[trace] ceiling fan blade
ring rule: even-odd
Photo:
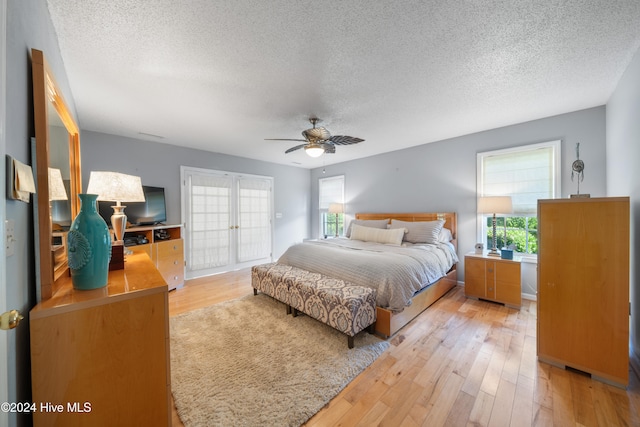
[[[303,144],[296,146],[292,147],[285,151],[285,154],[287,154],[291,152],[299,149],[307,145],[308,144]]]
[[[285,155],[302,148],[308,149],[315,148],[322,148],[324,153],[331,154],[336,153],[336,145],[351,145],[364,141],[364,139],[343,135],[332,136],[330,132],[325,127],[316,127],[316,124],[321,120],[316,118],[310,118],[309,120],[314,127],[301,132],[304,139],[276,138],[267,138],[264,140],[275,141],[290,141],[305,142],[302,144],[292,147],[285,151]]]
[[[295,141],[306,142],[306,140],[302,139],[292,139],[276,138],[270,139],[272,138],[267,138],[264,140],[277,141]]]
[[[325,151],[325,153],[330,154],[336,153],[335,152],[335,146],[333,143],[329,142],[326,142],[321,145],[324,147]]]
[[[349,136],[343,135],[336,135],[338,136],[333,136],[328,140],[337,145],[349,145],[358,143],[364,141],[364,139]]]

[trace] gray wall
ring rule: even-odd
[[[396,152],[326,167],[326,175],[319,169],[309,171],[250,160],[89,132],[82,132],[83,181],[86,189],[89,170],[112,170],[114,164],[120,165],[121,172],[142,175],[144,183],[166,187],[169,199],[169,221],[179,222],[179,165],[274,176],[276,185],[275,198],[276,212],[283,212],[282,220],[276,220],[276,257],[292,243],[310,235],[316,238],[319,220],[317,212],[317,181],[320,177],[345,174],[348,215],[360,211],[426,211],[451,210],[459,213],[459,256],[472,249],[476,239],[475,202],[476,152],[556,139],[563,139],[562,181],[563,197],[575,191],[575,184],[570,181],[570,165],[574,158],[575,142],[581,142],[581,158],[586,162],[585,179],[580,191],[597,195],[632,195],[632,248],[633,342],[637,355],[640,344],[640,278],[636,270],[640,255],[638,248],[640,175],[632,161],[640,157],[640,126],[637,119],[640,115],[640,59],[637,53],[607,107],[600,107],[451,139]],[[75,107],[45,0],[9,0],[7,10],[7,80],[6,153],[30,165],[29,138],[33,135],[30,48],[42,49],[74,115]],[[7,260],[6,278],[7,286],[7,306],[27,313],[35,303],[35,273],[32,205],[4,199],[7,219],[14,219],[17,238],[16,253]],[[30,401],[29,333],[27,320],[16,330],[9,332],[9,401]],[[10,414],[10,425],[29,425],[30,417]],[[605,155],[605,113],[608,124]]]
[[[100,133],[83,131],[82,136],[82,162],[83,190],[87,188],[90,171],[95,170],[115,171],[140,176],[144,185],[164,187],[167,205],[167,223],[181,223],[180,188],[180,166],[185,166],[274,177],[274,212],[281,213],[283,217],[275,219],[274,258],[278,257],[292,244],[309,236],[310,182],[310,170],[203,151]]]
[[[318,179],[323,177],[344,174],[345,180],[347,222],[356,212],[400,212],[453,211],[458,213],[458,254],[461,259],[465,253],[472,250],[476,241],[476,154],[480,152],[560,139],[562,143],[562,193],[564,197],[576,192],[576,184],[571,181],[571,164],[575,159],[575,144],[580,141],[580,157],[585,163],[585,176],[580,188],[580,193],[590,193],[592,197],[605,195],[605,107],[584,110],[432,143],[326,167],[326,172],[321,168],[312,170],[311,223],[311,236],[317,238],[319,220],[318,215]],[[459,281],[464,279],[464,264],[459,263]]]
[[[640,158],[640,49],[635,55],[632,62],[619,82],[615,91],[607,105],[607,196],[630,196],[631,200],[630,294],[632,306],[631,327],[631,338],[633,350],[636,357],[640,362],[640,274],[638,270],[640,263],[640,169],[637,163]]]
[[[71,110],[75,114],[75,107],[52,24],[45,0],[10,0],[7,7],[7,30],[6,135],[6,153],[25,163],[31,164],[30,137],[34,136],[32,96],[32,86],[30,52],[32,47],[42,50]],[[18,309],[26,315],[35,303],[35,268],[33,238],[33,225],[32,204],[8,200],[3,197],[6,202],[6,218],[14,220],[17,239],[15,254],[6,260],[7,271],[0,274],[6,274],[7,292],[7,307]],[[8,365],[9,401],[24,402],[31,400],[30,380],[29,331],[28,319],[16,329],[9,332],[9,344]],[[9,415],[10,425],[30,425],[30,415],[17,415],[13,413]]]

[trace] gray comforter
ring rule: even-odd
[[[277,263],[289,265],[313,272],[341,279],[357,285],[377,289],[377,305],[395,311],[401,311],[411,303],[411,299],[416,292],[443,277],[458,260],[454,247],[450,243],[412,245],[410,244],[400,247],[340,238],[307,242],[291,246],[279,259]]]

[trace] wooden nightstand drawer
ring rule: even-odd
[[[521,270],[519,262],[499,261],[495,263],[496,273],[496,281],[504,283],[513,284],[519,284],[521,280]]]
[[[499,302],[513,306],[521,306],[521,270],[519,261],[509,260],[474,254],[468,254],[465,258],[465,295],[469,297],[474,297]]]
[[[485,297],[486,293],[485,282],[485,263],[483,259],[465,258],[465,294],[470,296]]]

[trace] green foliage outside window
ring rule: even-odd
[[[323,237],[332,237],[336,236],[336,226],[338,231],[337,235],[342,237],[344,230],[344,214],[335,214],[323,213]]]
[[[513,245],[513,249],[517,252],[527,254],[537,254],[538,250],[537,221],[537,217],[496,217],[497,248],[510,247]],[[487,217],[487,223],[486,248],[492,248],[492,235],[493,231],[492,224],[492,217]],[[505,242],[505,232],[506,234],[506,245]]]

